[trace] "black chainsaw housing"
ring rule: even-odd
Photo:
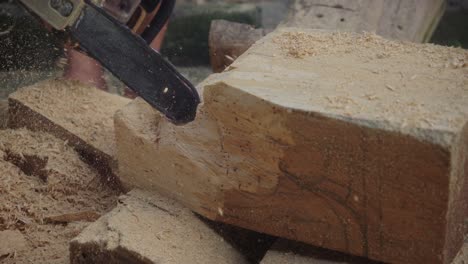
[[[197,107],[200,101],[197,91],[194,86],[177,71],[174,66],[163,58],[158,52],[154,50],[140,37],[132,33],[129,28],[117,21],[105,12],[91,3],[87,2],[80,17],[74,25],[69,28],[71,34],[85,51],[101,63],[107,69],[152,106],[162,113],[175,124],[183,124],[194,120]]]

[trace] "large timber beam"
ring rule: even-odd
[[[468,197],[468,82],[466,50],[419,44],[393,42],[371,34],[334,33],[285,28],[268,35],[244,54],[225,72],[211,76],[199,87],[204,101],[194,122],[182,127],[172,125],[141,100],[134,101],[116,114],[115,124],[119,173],[124,184],[164,193],[180,201],[198,213],[215,220],[331,249],[392,263],[450,263],[462,244],[466,232],[464,223],[468,213],[467,201]]]

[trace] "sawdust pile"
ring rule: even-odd
[[[6,100],[1,100],[0,98],[0,129],[6,128],[7,124],[8,116],[8,101]]]
[[[453,132],[461,130],[468,117],[468,50],[456,48],[389,40],[371,33],[334,32],[288,28],[284,28],[262,43],[257,44],[251,51],[264,56],[265,65],[272,65],[272,79],[277,80],[283,87],[272,82],[268,84],[268,94],[263,96],[273,98],[275,86],[280,92],[288,86],[288,102],[307,111],[317,112],[368,127],[396,131],[445,146],[452,144]],[[237,62],[236,68],[244,69],[248,67]],[[279,105],[287,100],[282,98]],[[252,73],[257,69],[249,69]]]
[[[115,151],[113,123],[113,114],[131,101],[130,100],[120,96],[109,94],[105,92],[83,84],[77,81],[58,79],[51,79],[37,83],[32,86],[22,88],[10,95],[10,99],[20,102],[30,108],[35,112],[41,114],[67,130],[72,132],[86,142],[107,154],[112,155]]]
[[[100,177],[96,171],[80,160],[78,154],[65,142],[45,133],[37,133],[22,129],[20,130],[0,130],[0,232],[20,231],[26,242],[26,246],[21,250],[14,252],[4,252],[0,259],[1,263],[66,263],[68,259],[68,242],[92,221],[113,207],[116,201],[117,192],[101,184]]]

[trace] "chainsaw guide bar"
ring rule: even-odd
[[[60,15],[51,5],[49,1],[33,2],[26,0],[20,1],[48,23],[52,16],[54,21],[61,21],[60,25],[56,29],[66,28],[84,51],[94,58],[126,85],[153,107],[162,113],[174,124],[184,124],[195,120],[197,107],[200,102],[198,93],[194,86],[176,70],[172,64],[163,58],[161,54],[151,48],[144,39],[134,33],[126,26],[118,21],[104,10],[88,0],[83,2],[77,1],[73,6],[78,9],[70,10],[70,17],[57,20]]]

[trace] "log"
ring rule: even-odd
[[[44,131],[64,140],[83,156],[86,161],[98,169],[100,173],[112,180],[112,168],[116,166],[114,155],[115,150],[113,117],[116,111],[131,101],[126,98],[99,90],[93,87],[87,86],[75,81],[49,79],[18,90],[10,95],[8,100],[9,104],[8,127],[15,129],[25,127],[34,131]]]
[[[209,36],[210,62],[214,73],[222,72],[227,67],[232,64],[232,62],[245,52],[250,46],[267,34],[265,29],[256,29],[251,25],[227,21],[225,20],[213,20],[211,24]]]
[[[196,212],[214,220],[318,246],[390,263],[450,263],[462,244],[466,231],[464,222],[468,214],[468,168],[468,82],[466,50],[430,45],[395,42],[370,34],[343,33],[285,28],[270,34],[258,42],[235,62],[229,71],[213,75],[200,85],[203,101],[195,121],[183,127],[173,126],[139,98],[116,113],[115,123],[119,172],[123,184],[163,193],[177,199]]]
[[[391,39],[405,40],[415,42],[425,42],[429,41],[445,10],[446,1],[442,0],[406,0],[402,1],[384,0],[299,0],[294,0],[291,6],[290,11],[282,25],[288,27],[301,27],[317,29],[338,30],[358,32],[366,31],[375,33],[384,37]]]
[[[120,199],[119,205],[109,213],[101,218],[96,222],[87,227],[81,234],[70,242],[70,258],[72,264],[97,263],[168,263],[198,263],[203,264],[227,263],[237,264],[248,263],[243,255],[235,249],[219,235],[184,207],[171,200],[156,194],[149,194],[138,190],[134,190]]]

